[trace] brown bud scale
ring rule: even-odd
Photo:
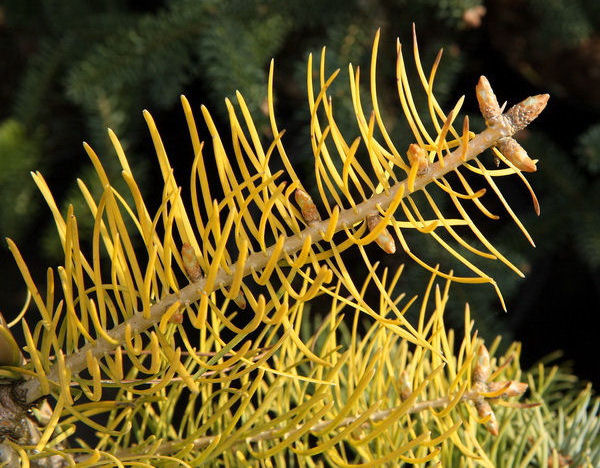
[[[487,123],[491,119],[498,116],[502,113],[496,97],[489,82],[485,76],[481,76],[476,88],[476,95],[481,113]]]
[[[499,151],[516,167],[520,170],[526,172],[535,172],[537,169],[535,162],[531,159],[521,145],[512,137],[499,139],[496,145]]]
[[[487,401],[483,400],[475,401],[475,406],[477,410],[479,417],[483,419],[485,418],[489,418],[485,424],[486,429],[493,435],[496,436],[498,435],[498,423],[495,414],[492,409],[490,405]]]
[[[408,372],[405,370],[403,370],[400,375],[400,382],[401,398],[404,400],[408,399],[412,392],[412,387]]]
[[[477,362],[475,366],[472,379],[474,383],[483,383],[487,381],[490,375],[490,360],[488,350],[483,343],[478,349],[477,358]]]
[[[542,94],[527,98],[518,104],[512,107],[504,114],[510,123],[515,132],[523,129],[530,123],[543,111],[547,104],[549,98],[549,94]]]
[[[417,174],[421,174],[426,171],[429,165],[429,160],[427,151],[422,148],[417,144],[412,143],[414,144],[410,144],[406,154],[411,165],[418,164]]]
[[[181,254],[183,263],[187,274],[189,278],[192,282],[197,282],[202,276],[202,270],[199,264],[194,250],[192,246],[188,243],[184,243],[181,248]]]
[[[526,383],[510,380],[512,381],[507,381],[510,383],[500,397],[506,398],[511,397],[519,397],[523,395],[528,388],[528,384]],[[490,393],[498,391],[507,385],[506,381],[502,382],[490,382],[488,385],[488,389]]]
[[[183,323],[183,313],[180,311],[176,311],[178,312],[173,313],[169,319],[168,322],[171,323],[179,324]]]
[[[321,221],[321,217],[319,213],[315,204],[309,194],[302,189],[298,188],[295,192],[295,199],[301,210],[302,215],[307,224],[310,224],[316,222]]]
[[[396,253],[396,248],[394,239],[385,227],[375,240],[375,241],[386,253],[391,254]],[[369,231],[372,231],[378,225],[382,218],[377,214],[373,214],[368,216],[367,216],[366,220]]]

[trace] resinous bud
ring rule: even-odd
[[[521,130],[531,123],[544,109],[546,106],[549,98],[549,94],[543,94],[539,95],[533,96],[527,98],[523,101],[510,108],[504,115],[509,121],[515,132]]]
[[[422,173],[428,168],[429,164],[429,160],[427,151],[422,148],[417,144],[413,143],[409,147],[406,154],[411,165],[418,164],[417,172]]]
[[[393,238],[387,229],[386,226],[377,237],[375,241],[386,253],[391,254],[396,253],[396,248],[395,243]],[[377,214],[374,214],[367,216],[366,220],[369,231],[372,231],[381,221],[381,217]]]
[[[319,221],[321,221],[321,217],[319,213],[315,204],[309,194],[300,188],[295,190],[295,200],[299,206],[301,210],[302,215],[306,223],[309,224]]]
[[[478,414],[481,419],[488,419],[485,423],[486,428],[492,435],[497,436],[498,434],[498,423],[495,414],[492,409],[489,403],[485,400],[480,400],[474,403],[477,410]]]
[[[472,380],[473,378],[473,383],[485,383],[488,379],[490,375],[490,360],[488,351],[484,344],[481,344],[478,350],[477,355],[477,361],[474,370]]]
[[[176,311],[176,312],[172,314],[168,321],[170,323],[179,324],[183,323],[183,312],[179,311]]]
[[[508,386],[500,396],[504,398],[513,397],[519,397],[523,395],[528,388],[528,384],[526,383],[510,380]],[[490,382],[488,385],[488,391],[491,393],[498,391],[503,388],[507,385],[506,381],[502,382]]]
[[[534,172],[537,170],[535,162],[531,159],[521,145],[512,137],[507,137],[499,140],[496,145],[499,151],[516,167],[520,170],[526,172]]]
[[[192,246],[188,243],[184,243],[181,248],[181,254],[184,267],[188,276],[192,282],[197,282],[202,276],[202,270],[197,259],[195,252]]]
[[[485,76],[481,76],[477,85],[476,86],[476,95],[481,113],[487,123],[491,119],[500,115],[502,112],[494,93],[489,82]]]
[[[408,372],[405,370],[403,370],[400,375],[400,382],[401,398],[404,400],[408,399],[412,392],[412,387]]]

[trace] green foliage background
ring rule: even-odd
[[[241,89],[255,117],[264,116],[267,64],[274,56],[278,121],[286,128],[285,143],[303,177],[310,178],[312,157],[306,143],[305,56],[328,44],[328,67],[345,67],[346,62],[367,65],[374,31],[382,26],[382,55],[379,64],[381,94],[390,98],[383,111],[387,124],[401,142],[403,129],[394,124],[399,115],[394,96],[394,37],[399,36],[409,51],[411,22],[416,24],[422,55],[430,66],[440,46],[446,48],[437,80],[437,96],[443,100],[466,94],[466,112],[477,115],[473,88],[481,72],[487,74],[500,100],[514,103],[528,95],[549,91],[553,95],[549,107],[532,130],[521,136],[529,153],[540,160],[539,170],[532,182],[542,206],[542,218],[536,219],[525,191],[507,194],[539,246],[534,251],[519,237],[495,223],[489,238],[528,275],[523,281],[502,267],[488,272],[496,278],[508,303],[509,314],[504,314],[489,289],[474,287],[453,288],[452,300],[458,305],[468,301],[481,333],[489,339],[499,333],[524,342],[524,357],[530,362],[557,348],[565,349],[568,358],[575,358],[577,374],[598,384],[600,365],[592,360],[594,332],[584,325],[594,316],[600,296],[600,85],[600,8],[595,0],[491,0],[483,4],[477,0],[351,0],[343,1],[293,0],[181,0],[145,2],[142,9],[134,2],[113,0],[84,1],[5,0],[0,7],[0,191],[3,203],[0,213],[0,234],[14,238],[37,273],[60,257],[53,227],[27,172],[41,169],[62,206],[74,201],[75,179],[90,170],[80,145],[82,136],[104,157],[105,165],[110,171],[112,151],[104,128],[110,127],[118,134],[137,173],[145,171],[150,140],[144,129],[140,111],[146,107],[154,114],[173,164],[189,165],[190,145],[176,137],[184,124],[178,97],[184,92],[193,105],[206,104],[217,119],[226,120],[223,98]],[[24,300],[20,280],[5,248],[0,253],[3,279],[0,292],[1,310],[9,319]],[[408,268],[401,288],[418,292],[427,275],[418,268]],[[352,112],[347,98],[348,109],[337,109],[338,120]],[[348,93],[347,86],[338,86],[333,92]],[[451,325],[460,327],[460,316]],[[146,172],[150,181],[158,175]],[[576,306],[587,301],[592,307]]]

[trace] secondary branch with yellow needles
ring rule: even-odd
[[[374,424],[399,415],[413,414],[432,409],[453,407],[460,403],[469,403],[474,405],[490,433],[497,435],[498,429],[495,415],[489,403],[509,398],[522,396],[528,388],[527,384],[515,381],[490,381],[490,360],[487,349],[483,343],[479,346],[478,357],[472,376],[473,390],[462,392],[430,400],[416,401],[411,396],[411,389],[403,390],[403,397],[407,402],[395,407],[378,410],[381,404],[376,404],[365,413],[346,417],[340,421],[322,420],[307,428],[302,423],[290,429],[283,431],[281,427],[277,427],[237,440],[234,445],[250,444],[277,439],[286,439],[296,432],[301,430],[315,434],[328,428],[335,427],[336,431],[348,428],[355,432],[368,428]],[[162,443],[154,448],[157,455],[167,455],[175,453],[184,447],[192,445],[195,449],[204,449],[219,440],[219,435],[200,437],[192,441],[176,440]],[[122,451],[115,455],[122,460],[136,455],[136,448]],[[510,406],[516,406],[524,408],[538,407],[540,403],[524,404],[516,404],[504,403]],[[87,455],[79,458],[78,463],[88,463],[92,458]],[[510,358],[494,373],[496,374],[510,362]],[[455,431],[461,422],[453,425],[448,431]]]

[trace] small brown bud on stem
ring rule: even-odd
[[[183,323],[183,313],[180,311],[176,311],[176,312],[172,314],[168,321],[170,323],[180,324]]]
[[[487,124],[489,120],[500,115],[502,113],[496,97],[489,82],[485,76],[481,76],[476,88],[476,95],[481,113]]]
[[[490,375],[490,360],[488,351],[483,342],[478,349],[477,358],[477,362],[475,366],[472,378],[474,384],[481,383],[485,383],[488,379]]]
[[[192,282],[197,282],[202,276],[202,270],[199,264],[194,250],[192,246],[187,243],[183,243],[181,250],[181,254],[184,266],[187,274],[189,278]]]
[[[542,94],[527,98],[509,109],[505,115],[515,132],[520,131],[528,125],[543,111],[547,104],[549,98],[549,94]]]
[[[386,253],[391,254],[395,253],[396,249],[395,243],[393,238],[389,232],[385,227],[377,237],[375,241]],[[374,214],[367,216],[366,220],[369,231],[372,231],[381,221],[381,217],[377,214]]]
[[[482,399],[483,400],[476,401],[475,404],[479,417],[483,419],[486,418],[485,427],[492,435],[497,436],[498,434],[498,423],[495,414],[492,409],[489,403]]]
[[[399,377],[400,382],[401,398],[404,400],[408,399],[412,392],[412,387],[408,372],[405,370],[403,370],[400,375],[400,379]]]
[[[528,388],[528,384],[526,383],[510,380],[508,386],[500,396],[500,397],[504,398],[515,397],[519,397],[523,395]],[[488,383],[488,389],[490,393],[498,391],[507,385],[506,381],[502,382],[492,382]]]
[[[315,204],[309,194],[302,189],[298,188],[295,192],[295,199],[301,210],[302,215],[307,224],[310,224],[314,222],[321,221],[321,217],[319,213]]]
[[[512,137],[499,139],[496,145],[499,151],[516,167],[520,170],[526,172],[534,172],[537,170],[535,162],[531,159],[521,145]]]
[[[422,148],[417,144],[412,143],[414,144],[410,144],[406,154],[411,165],[418,164],[417,174],[421,174],[426,171],[429,165],[429,160],[427,151]]]

